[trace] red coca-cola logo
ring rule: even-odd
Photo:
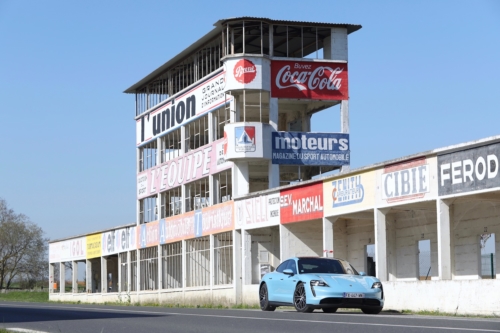
[[[271,85],[271,93],[272,97],[285,98],[299,98],[322,100],[341,100],[348,99],[348,88],[347,63],[296,61],[280,61],[272,61],[271,68],[271,74],[273,79]]]
[[[342,79],[338,76],[343,72],[343,68],[338,67],[320,66],[312,70],[312,65],[308,64],[295,63],[293,70],[290,65],[283,66],[279,71],[275,81],[276,85],[279,89],[283,89],[293,87],[300,91],[307,90],[339,90],[342,85]]]
[[[247,84],[251,82],[255,79],[257,72],[256,66],[255,65],[252,61],[245,59],[240,59],[235,65],[233,72],[235,78],[238,82],[243,84]]]

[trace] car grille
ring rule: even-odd
[[[320,305],[332,305],[347,306],[351,305],[354,306],[358,305],[360,306],[364,305],[369,306],[380,306],[380,301],[376,299],[372,299],[350,298],[325,298],[320,301]]]

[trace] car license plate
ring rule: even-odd
[[[363,298],[366,296],[362,293],[344,293],[343,296],[345,298]]]

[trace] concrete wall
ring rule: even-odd
[[[384,310],[406,310],[419,311],[423,310],[457,314],[468,314],[489,315],[500,316],[500,280],[449,280],[447,281],[408,281],[384,282],[385,301]]]

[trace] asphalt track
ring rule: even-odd
[[[263,312],[259,310],[237,310],[146,307],[90,305],[86,304],[76,305],[53,303],[34,303],[0,302],[0,328],[17,329],[20,333],[29,331],[67,333],[99,333],[118,332],[122,333],[161,332],[193,332],[214,333],[237,332],[299,332],[303,333],[322,332],[364,332],[379,332],[383,333],[402,332],[500,332],[500,319],[492,318],[469,318],[407,315],[395,313],[382,313],[378,315],[367,315],[356,312],[342,312],[327,314],[317,310],[313,313],[305,314],[289,311]]]

